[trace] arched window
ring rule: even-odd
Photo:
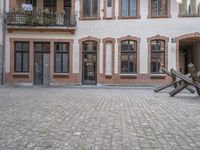
[[[121,42],[121,73],[137,73],[137,42],[132,40],[125,40]]]
[[[152,40],[150,44],[151,58],[150,57],[151,61],[150,63],[151,65],[151,73],[162,73],[161,70],[161,68],[165,68],[165,41],[163,40]]]

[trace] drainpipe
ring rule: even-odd
[[[3,0],[3,19],[2,17],[3,21],[2,26],[3,24],[2,30],[2,35],[3,33],[2,37],[3,39],[2,52],[2,76],[1,85],[5,84],[5,57],[6,43],[6,0]]]

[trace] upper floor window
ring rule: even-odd
[[[137,42],[132,40],[126,40],[121,42],[121,73],[137,73]]]
[[[57,0],[44,0],[44,9],[46,9],[50,12],[55,13],[57,10],[56,6],[57,8]]]
[[[119,0],[119,18],[124,19],[134,19],[134,18],[136,19],[140,17],[139,15],[139,11],[140,5],[139,7],[140,3],[140,0]]]
[[[105,0],[104,3],[104,19],[114,19],[115,17],[115,0]]]
[[[107,7],[112,7],[112,0],[107,0]]]
[[[168,0],[151,0],[151,17],[164,17],[168,15]]]
[[[59,43],[55,43],[54,48],[55,46],[55,52],[54,67],[54,72],[59,73],[69,73],[69,57],[70,53],[69,55],[70,44],[68,43],[63,43],[57,42]]]
[[[137,0],[121,0],[121,13],[122,17],[124,17],[137,16]]]
[[[26,4],[31,4],[33,8],[33,10],[36,10],[36,0],[26,0]]]
[[[165,68],[165,41],[163,40],[152,40],[150,44],[151,50],[151,73],[162,73],[161,68]]]
[[[199,6],[200,8],[199,4],[200,6],[200,1],[198,0],[182,0],[182,3],[180,5],[180,15],[187,16],[193,16],[200,15]]]
[[[15,42],[15,61],[14,68],[15,72],[29,72],[29,43],[27,42]]]
[[[98,0],[83,0],[83,17],[89,17],[96,18],[97,17],[98,9]]]

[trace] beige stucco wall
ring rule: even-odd
[[[148,51],[147,38],[158,34],[166,37],[173,38],[189,33],[200,32],[200,17],[184,18],[178,18],[178,3],[174,0],[172,0],[171,6],[171,10],[172,18],[154,19],[147,19],[148,13],[148,5],[147,0],[141,0],[140,12],[141,14],[141,19],[137,19],[109,20],[99,20],[83,21],[79,21],[80,9],[80,1],[76,0],[75,10],[77,14],[77,20],[78,20],[75,34],[74,35],[67,33],[56,33],[22,32],[18,32],[8,33],[7,40],[6,63],[6,72],[10,72],[9,55],[9,38],[30,38],[59,39],[74,39],[74,43],[73,64],[73,73],[79,73],[79,44],[78,40],[84,37],[91,36],[96,37],[102,39],[106,37],[112,37],[116,39],[125,36],[130,35],[141,38],[140,49],[140,73],[148,73]],[[176,43],[171,43],[171,39],[168,45],[169,49],[168,58],[168,68],[176,68]],[[99,59],[100,66],[99,70],[101,74],[103,71],[103,45],[101,41],[100,48],[100,61]],[[115,67],[114,72],[118,74],[118,46],[115,42]],[[101,9],[101,17],[103,17],[103,0],[101,0],[100,11]],[[115,8],[116,16],[118,16],[118,0],[116,0],[116,4]]]

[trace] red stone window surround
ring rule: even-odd
[[[82,56],[83,58],[83,42],[90,41],[98,42],[97,43],[97,83],[99,83],[100,76],[99,73],[99,66],[100,62],[99,64],[100,58],[100,51],[99,53],[100,48],[100,44],[101,40],[98,38],[90,36],[86,37],[79,39],[79,76],[82,81],[82,70],[83,72],[82,67],[83,67],[82,65],[83,61]]]
[[[146,18],[171,18],[171,0],[167,0],[167,5],[166,8],[167,6],[166,15],[160,15],[154,16],[152,13],[152,0],[148,0],[148,17]]]
[[[118,50],[119,48],[118,57],[118,67],[119,67],[118,69],[120,73],[120,76],[131,75],[136,75],[140,72],[139,67],[140,69],[140,44],[141,40],[140,38],[129,35],[124,37],[118,38],[117,42],[118,40]],[[122,48],[121,44],[123,41],[127,41],[125,40],[135,41],[136,43],[136,53],[137,57],[136,55],[137,61],[137,66],[136,73],[131,74],[127,74],[121,73],[121,55],[122,49],[120,48]]]
[[[83,11],[84,7],[83,4],[84,0],[80,0],[80,20],[101,20],[100,13],[100,0],[97,0],[97,16],[95,17],[84,17],[84,13],[83,15],[84,11],[84,9]]]
[[[113,3],[111,3],[112,9],[112,17],[107,17],[107,10],[108,0],[104,0],[104,15],[103,19],[115,19],[116,18],[115,13],[115,0],[109,0]]]
[[[115,40],[116,42],[115,38],[108,37],[106,38],[105,38],[101,41],[103,41],[103,59],[104,57],[103,62],[103,73],[105,77],[107,76],[106,73],[106,44],[108,43],[112,43],[112,75],[114,75],[114,71],[115,65],[114,67],[115,61],[114,63],[115,59],[114,61],[115,55]]]
[[[169,38],[164,36],[158,35],[154,36],[153,36],[147,39],[148,45],[148,70],[149,74],[153,75],[152,76],[156,74],[152,73],[151,72],[151,42],[153,41],[157,41],[161,40],[159,41],[164,41],[165,44],[164,49],[165,52],[164,53],[165,58],[164,59],[164,63],[165,63],[164,65],[165,69],[168,69],[168,46]],[[163,73],[157,73],[157,75],[161,74],[160,75]]]
[[[50,73],[52,76],[53,77],[59,75],[59,77],[62,76],[64,76],[63,77],[67,75],[68,77],[72,77],[73,59],[73,39],[33,39],[15,38],[11,38],[10,41],[10,74],[14,76],[12,77],[27,77],[31,79],[29,80],[33,80],[34,64],[34,43],[37,42],[49,42],[51,43],[50,48],[50,64],[51,66]],[[54,73],[54,43],[57,42],[70,43],[70,56],[69,69],[69,73]],[[29,72],[25,73],[16,73],[14,70],[14,62],[15,42],[28,42],[29,44],[29,64]]]
[[[29,71],[29,51],[30,51],[29,49],[30,45],[29,47],[29,42],[19,41],[15,42],[14,45],[15,48],[14,52],[15,50],[14,55],[15,55],[14,58],[14,71],[17,73],[28,73]]]
[[[134,16],[123,16],[122,13],[122,1],[124,0],[119,0],[119,14],[118,19],[140,19],[141,18],[140,13],[140,0],[136,0],[136,15]]]
[[[51,55],[52,55],[52,58],[54,61],[51,62],[53,63],[52,66],[54,66],[54,70],[53,73],[54,77],[58,77],[57,76],[61,77],[64,76],[62,77],[68,76],[72,74],[73,64],[73,46],[74,40],[70,39],[66,39],[68,40],[54,40],[53,43],[54,44],[53,47],[53,51]],[[57,43],[68,43],[69,45],[69,53],[68,51],[69,57],[69,65],[68,63],[69,68],[68,72],[64,73],[60,72],[56,72],[55,69],[55,45]]]
[[[189,14],[185,14],[183,13],[184,9],[183,4],[183,0],[182,3],[179,4],[179,13],[178,17],[200,17],[200,1],[198,5],[198,11],[197,9],[198,13],[194,14],[190,14],[192,12],[188,12]],[[187,9],[191,11],[191,7],[190,9]],[[197,1],[198,1],[199,0],[197,0]]]

